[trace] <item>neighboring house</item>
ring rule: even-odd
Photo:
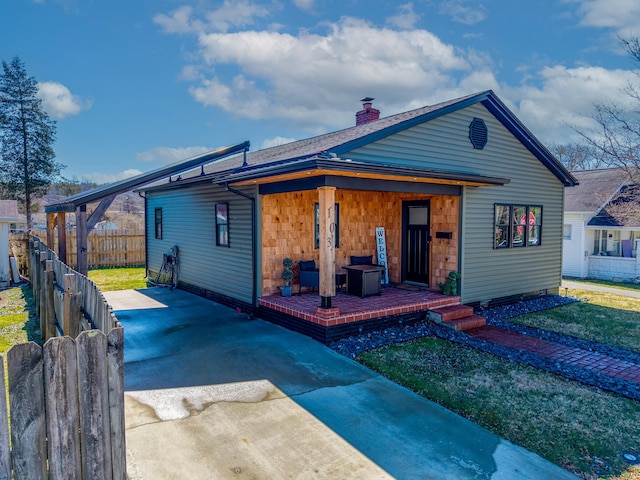
[[[10,260],[9,241],[9,231],[18,221],[18,206],[16,200],[0,200],[0,286],[8,286],[11,280]]]
[[[258,307],[258,298],[279,293],[283,258],[290,257],[296,262],[313,259],[320,268],[322,305],[328,306],[335,289],[333,272],[348,264],[352,255],[376,255],[376,227],[385,227],[388,278],[392,284],[410,283],[437,289],[451,271],[461,272],[461,302],[475,305],[501,299],[515,299],[531,293],[557,292],[561,282],[563,200],[565,187],[576,185],[576,180],[522,124],[491,90],[383,118],[367,98],[354,127],[323,135],[216,161],[201,169],[141,188],[146,199],[147,267],[150,279],[158,273],[171,246],[179,245],[179,286],[233,306]]]
[[[638,245],[640,238],[640,193],[637,186],[632,183],[628,173],[620,168],[574,171],[573,176],[579,181],[579,186],[566,191],[563,233],[563,253],[562,272],[565,277],[592,278],[621,281],[634,281],[640,278],[640,259],[637,255]]]

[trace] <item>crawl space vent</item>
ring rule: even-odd
[[[469,138],[475,149],[483,149],[487,142],[488,137],[488,133],[485,121],[479,118],[474,118],[470,124],[469,129]]]

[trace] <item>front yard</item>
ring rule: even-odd
[[[539,454],[586,479],[604,478],[626,480],[640,480],[640,468],[631,466],[621,457],[625,453],[640,455],[640,403],[542,371],[436,338],[425,338],[373,350],[359,355],[357,360],[399,383],[490,430],[498,435]],[[568,294],[590,300],[511,319],[520,323],[574,335],[639,351],[640,341],[640,300],[585,291],[570,290]]]

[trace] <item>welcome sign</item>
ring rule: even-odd
[[[385,231],[384,227],[376,227],[376,234],[377,256],[377,264],[385,267],[384,276],[381,280],[381,283],[385,284],[389,283],[387,263],[386,242],[385,235]]]

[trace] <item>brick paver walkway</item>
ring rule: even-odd
[[[588,370],[592,370],[610,377],[618,378],[640,384],[640,364],[611,357],[600,353],[594,352],[528,336],[490,326],[486,326],[466,331],[469,335],[504,346],[524,350],[560,362]]]

